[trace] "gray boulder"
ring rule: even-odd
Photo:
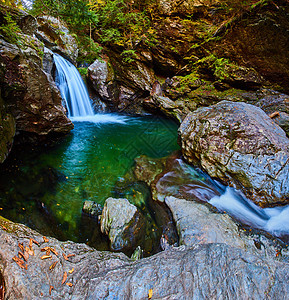
[[[88,68],[88,78],[92,84],[93,87],[100,97],[104,100],[108,101],[112,100],[113,96],[114,77],[114,73],[112,68],[109,62],[104,60],[95,60],[93,64],[91,64]]]
[[[250,243],[240,232],[236,223],[226,214],[215,213],[211,212],[207,206],[192,201],[188,201],[184,199],[179,199],[172,196],[165,197],[165,202],[172,212],[174,220],[176,224],[180,240],[180,245],[185,245],[191,247],[197,244],[218,243],[222,243],[240,248],[244,248]]]
[[[101,215],[103,209],[101,205],[90,200],[86,200],[83,204],[83,206],[82,211],[90,216],[94,217],[98,217],[96,216]]]
[[[260,109],[252,105],[243,103],[236,103],[228,101],[223,101],[215,105],[205,108],[201,108],[188,115],[182,123],[179,129],[179,134],[183,155],[188,162],[199,162],[203,168],[207,171],[210,176],[220,179],[236,187],[241,188],[247,197],[259,205],[268,206],[288,202],[289,194],[288,176],[289,172],[289,141],[284,131],[277,125]]]
[[[134,249],[137,245],[138,240],[142,237],[144,226],[144,221],[142,216],[134,205],[130,204],[127,199],[122,199],[108,198],[105,203],[100,219],[101,223],[101,232],[107,234],[109,238],[111,243],[111,250],[123,250]]]
[[[198,245],[191,249],[185,249],[173,248],[155,255],[148,258],[133,261],[121,253],[112,253],[96,251],[84,244],[78,244],[71,242],[60,242],[52,238],[46,243],[40,234],[23,225],[15,224],[0,217],[0,237],[1,241],[0,254],[0,271],[5,283],[5,299],[80,299],[213,299],[217,297],[221,299],[286,299],[289,292],[288,280],[289,276],[288,267],[288,254],[284,251],[277,258],[275,254],[265,255],[261,252],[252,252],[223,244],[208,244]],[[32,240],[31,248],[34,254],[29,256],[25,262],[22,258],[24,268],[20,267],[13,259],[21,252],[21,244],[25,247],[29,248],[30,237],[40,244],[36,245]],[[46,253],[40,251],[46,247],[52,247],[57,253],[50,252],[51,257],[43,258]]]

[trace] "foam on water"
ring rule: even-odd
[[[262,229],[274,235],[278,236],[289,235],[289,205],[282,207],[271,208],[267,208],[263,209],[256,205],[252,202],[241,195],[236,191],[233,188],[227,187],[225,193],[220,196],[215,196],[208,202],[221,211],[224,211],[231,215],[235,218],[244,223],[253,227]]]
[[[91,115],[85,116],[71,117],[70,119],[74,122],[89,122],[97,124],[114,123],[122,124],[126,124],[129,119],[127,116],[117,115],[119,114],[97,114],[90,116]]]

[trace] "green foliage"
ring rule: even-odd
[[[79,50],[78,61],[86,61],[87,63],[91,63],[96,60],[99,56],[103,48],[97,43],[92,40],[89,36],[74,35],[75,38],[78,44]]]
[[[136,50],[129,49],[131,50],[124,50],[121,54],[122,57],[124,62],[128,63],[132,63],[137,57],[137,55],[135,51]]]
[[[236,67],[233,63],[231,63],[229,59],[223,58],[218,58],[213,54],[209,54],[209,55],[204,57],[201,59],[197,60],[194,64],[195,67],[208,69],[212,71],[215,78],[219,80],[223,80],[229,77],[230,76],[229,71],[230,70]]]
[[[79,67],[81,68],[78,68],[78,70],[81,76],[86,77],[86,76],[88,72],[88,68],[83,67]]]
[[[7,13],[4,17],[6,24],[2,24],[0,27],[0,32],[4,37],[7,42],[15,44],[19,46],[21,46],[23,42],[23,41],[20,35],[21,31],[16,22],[17,21],[14,21],[11,15],[12,14]]]

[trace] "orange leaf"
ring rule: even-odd
[[[67,258],[74,256],[76,255],[74,254],[69,254],[68,253]]]
[[[63,279],[62,280],[62,284],[64,284],[67,279],[67,272],[64,272]]]
[[[1,227],[5,230],[7,231],[8,230],[5,226],[1,224]]]
[[[62,254],[64,259],[67,260],[68,260],[67,256],[63,253]]]
[[[33,242],[32,238],[30,238],[29,245],[30,250],[32,248]]]
[[[52,286],[50,286],[49,293],[49,295],[51,295],[51,291],[55,288]]]
[[[67,283],[66,284],[66,285],[72,287],[73,285],[73,284],[69,282]]]
[[[29,254],[26,250],[24,253],[24,257],[26,261],[27,261],[29,257]]]
[[[27,260],[25,256],[22,252],[19,251],[18,254],[20,259],[22,257],[26,262]]]
[[[52,256],[50,255],[43,255],[41,258],[42,260],[50,258],[52,258]]]
[[[49,268],[50,270],[54,269],[56,265],[58,262],[56,260]]]
[[[27,265],[28,264],[24,265],[24,261],[19,258],[16,256],[12,258],[17,264],[18,266],[22,268],[27,270]]]
[[[69,272],[69,274],[70,274],[74,272],[74,268],[73,268],[67,272]]]
[[[148,299],[151,299],[153,295],[153,291],[154,290],[150,289],[148,295]]]
[[[55,254],[57,256],[58,256],[58,252],[53,248],[50,248],[51,252]]]
[[[43,239],[45,243],[48,243],[49,241],[49,239],[44,236],[43,235]]]
[[[18,245],[21,251],[24,253],[24,248],[23,243],[18,243]]]
[[[46,250],[46,255],[50,255],[50,248]]]
[[[49,249],[51,248],[49,247],[45,247],[41,249],[41,252],[44,252],[48,250]]]
[[[31,238],[30,240],[32,240],[32,242],[39,246],[39,244],[35,239]]]
[[[26,245],[25,250],[30,256],[34,256],[34,252],[33,249],[29,249]]]

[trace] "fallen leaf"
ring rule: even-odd
[[[153,290],[151,289],[150,288],[148,295],[148,299],[151,299],[153,294]]]
[[[49,247],[45,247],[41,249],[41,252],[44,252],[48,250],[49,249],[51,248]]]
[[[68,258],[64,253],[62,254],[64,259],[67,260],[68,260]]]
[[[64,272],[63,279],[62,280],[62,284],[64,284],[67,279],[67,272]]]
[[[274,112],[268,116],[271,118],[273,118],[280,115],[281,114],[277,111]]]
[[[58,262],[56,260],[49,268],[50,270],[54,269],[56,265]]]
[[[73,285],[73,284],[69,282],[67,283],[66,284],[66,285],[72,287]]]
[[[43,296],[43,293],[41,291],[40,295]]]
[[[50,258],[52,258],[52,256],[50,255],[43,255],[41,258],[42,260]]]
[[[26,250],[24,253],[24,257],[26,261],[27,261],[29,257],[29,254]]]
[[[39,246],[39,244],[35,239],[31,238],[30,241],[32,240],[32,242]]]
[[[55,254],[57,256],[58,256],[58,252],[53,248],[50,248],[51,252]]]
[[[8,230],[5,226],[1,224],[1,227],[5,230],[7,231]]]
[[[46,254],[47,256],[50,255],[50,248],[46,250]]]
[[[74,254],[68,254],[66,257],[68,258],[76,255]]]
[[[74,268],[73,268],[67,272],[70,274],[74,272]]]
[[[51,291],[55,288],[52,286],[50,286],[49,293],[49,295],[51,295]]]
[[[25,256],[22,252],[19,251],[18,254],[20,259],[22,257],[26,262],[27,260]]]
[[[27,265],[28,264],[24,265],[24,261],[19,258],[16,256],[15,255],[12,259],[18,264],[18,266],[22,268],[27,270]]]
[[[34,256],[34,252],[33,249],[29,249],[26,245],[25,250],[30,256]]]
[[[18,245],[21,251],[24,253],[24,248],[23,243],[18,243]]]
[[[43,239],[45,243],[48,243],[49,241],[49,239],[44,236],[43,235]]]
[[[30,250],[31,249],[33,244],[32,238],[30,238],[29,245]]]

